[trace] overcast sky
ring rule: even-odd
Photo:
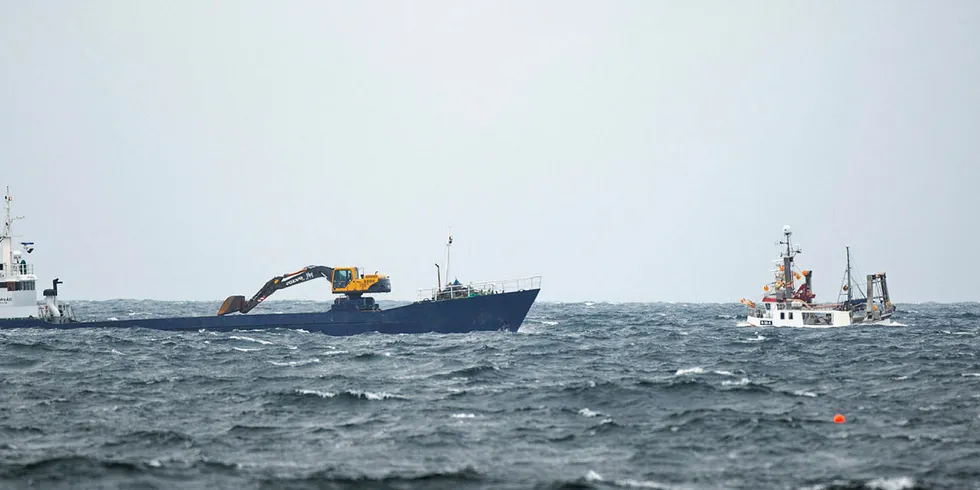
[[[822,2],[806,1],[341,1],[0,1],[0,185],[10,185],[16,200],[17,234],[36,242],[37,274],[45,284],[57,275],[65,299],[127,298],[217,300],[232,294],[252,295],[268,278],[311,264],[357,265],[391,275],[394,292],[378,299],[414,299],[418,288],[435,286],[435,261],[444,261],[447,226],[454,231],[452,271],[462,282],[542,275],[541,301],[733,301],[762,294],[784,224],[791,224],[803,249],[799,264],[813,271],[817,300],[836,300],[848,244],[860,273],[887,271],[895,302],[980,300],[976,251],[980,205],[980,3],[974,0]],[[325,281],[282,291],[275,298],[330,299]]]

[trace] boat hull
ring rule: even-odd
[[[892,315],[888,312],[867,319],[863,312],[858,312],[843,310],[832,310],[783,308],[766,312],[762,316],[748,315],[745,322],[752,327],[779,327],[812,328],[844,327],[853,325],[868,324],[889,320]]]
[[[0,320],[0,329],[17,328],[74,329],[83,328],[140,328],[173,331],[193,331],[197,330],[224,331],[282,328],[297,329],[337,336],[345,336],[369,333],[399,334],[440,333],[464,333],[474,331],[517,331],[539,293],[539,288],[519,291],[440,301],[422,301],[385,310],[366,311],[332,310],[324,312],[273,314],[243,314],[101,321],[91,321],[57,324],[34,318]]]

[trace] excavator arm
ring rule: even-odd
[[[272,278],[249,300],[245,301],[244,296],[239,295],[229,296],[220,307],[218,312],[219,316],[234,312],[247,313],[276,291],[320,277],[332,281],[334,268],[323,266],[311,265],[297,271]]]

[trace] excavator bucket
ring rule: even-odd
[[[220,316],[227,314],[227,313],[240,312],[245,302],[244,296],[238,295],[230,296],[223,302],[217,313]]]

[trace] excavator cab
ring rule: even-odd
[[[355,274],[352,274],[352,269],[344,268],[334,269],[332,289],[335,292],[344,291],[352,280],[352,276],[356,277],[356,271],[353,271]]]
[[[272,278],[250,299],[246,301],[243,295],[228,296],[219,309],[218,316],[236,312],[241,313],[246,313],[263,301],[274,292],[319,277],[329,280],[331,284],[331,289],[334,294],[344,294],[347,298],[338,298],[336,303],[343,303],[345,308],[368,309],[376,309],[372,298],[360,298],[365,293],[386,293],[391,292],[390,280],[386,275],[372,274],[362,275],[357,267],[347,267],[333,268],[325,266],[311,265],[297,271]],[[341,301],[345,299],[354,301]]]

